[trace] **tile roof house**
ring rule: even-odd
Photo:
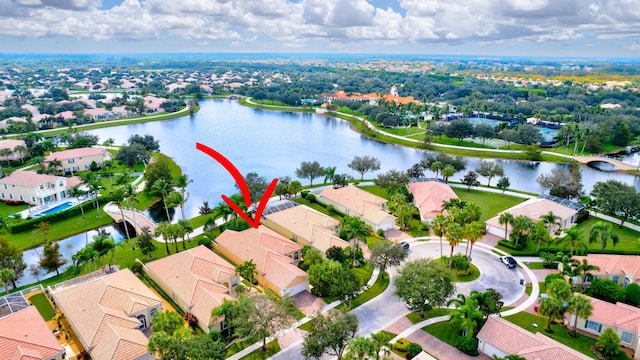
[[[54,152],[44,158],[44,163],[47,164],[53,160],[59,160],[62,164],[56,168],[60,171],[72,174],[77,171],[89,170],[94,161],[98,167],[102,167],[105,161],[111,159],[111,155],[105,148],[99,147],[86,147],[84,148],[79,148],[66,150],[58,152]]]
[[[224,256],[237,265],[241,264],[246,261],[252,260],[256,267],[257,274],[256,278],[259,284],[272,290],[281,296],[286,295],[292,296],[309,289],[308,274],[297,267],[301,257],[302,246],[263,226],[258,228],[252,228],[239,232],[231,230],[225,230],[216,240],[215,248]]]
[[[414,203],[418,208],[423,221],[431,221],[437,215],[441,213],[442,203],[458,197],[448,184],[436,181],[425,181],[407,184],[409,189],[413,195],[414,199]]]
[[[335,207],[335,209],[344,213],[349,216],[358,216],[366,223],[372,227],[373,231],[377,231],[378,229],[387,230],[396,228],[396,217],[390,214],[386,210],[387,200],[361,189],[356,186],[347,186],[336,189],[329,187],[323,190],[320,194],[319,200]]]
[[[0,359],[33,360],[37,359],[44,360],[60,360],[64,358],[65,351],[58,341],[37,310],[34,306],[29,306],[21,310],[0,318]]]
[[[640,256],[636,255],[595,254],[589,254],[586,256],[574,256],[575,259],[581,262],[586,259],[588,264],[597,266],[601,269],[590,271],[590,274],[595,277],[612,280],[625,287],[632,282],[640,285]],[[583,280],[578,276],[573,278],[573,283],[579,285]],[[590,284],[591,279],[587,279],[586,284]]]
[[[582,330],[595,336],[599,336],[608,328],[614,330],[620,339],[620,344],[625,347],[633,349],[635,353],[634,359],[640,359],[640,308],[619,302],[615,304],[586,296],[590,300],[593,307],[592,313],[587,320],[582,318],[577,319],[577,329]],[[576,320],[575,315],[570,314],[570,324],[574,324]]]
[[[221,305],[225,299],[233,300],[229,293],[238,283],[238,278],[235,274],[234,266],[207,248],[203,245],[157,260],[148,263],[143,266],[146,274],[177,304],[186,312],[192,313],[198,321],[198,325],[205,331],[223,331],[222,319],[212,319],[211,310]]]
[[[499,224],[499,218],[501,214],[507,212],[512,214],[514,218],[522,215],[526,216],[535,222],[540,220],[541,216],[548,214],[550,211],[561,219],[554,226],[552,233],[559,229],[563,229],[571,227],[576,223],[579,211],[567,206],[561,205],[560,203],[544,198],[539,197],[527,200],[508,209],[501,212],[494,217],[486,221],[487,232],[497,236],[504,237],[505,225]],[[512,228],[509,225],[507,237],[509,237]]]
[[[10,202],[17,201],[22,201],[34,205],[44,205],[50,202],[61,200],[67,198],[67,189],[81,182],[77,177],[69,178],[44,174],[40,174],[30,171],[17,170],[0,180],[0,201]]]
[[[86,282],[57,289],[48,288],[54,301],[63,313],[84,347],[94,360],[107,360],[112,359],[131,360],[152,360],[154,356],[146,350],[147,339],[141,330],[150,327],[153,315],[161,310],[161,300],[148,288],[127,268],[102,277],[91,279]]]
[[[15,160],[19,160],[26,156],[26,151],[21,151],[15,152],[15,148],[18,146],[22,146],[26,148],[26,144],[24,140],[8,139],[0,140],[0,150],[4,149],[8,149],[12,152],[8,155],[4,156],[0,154],[0,161]]]
[[[495,355],[499,357],[504,357],[510,355],[518,355],[528,360],[577,360],[590,359],[592,358],[571,348],[538,332],[532,333],[500,317],[491,316],[477,335],[478,341],[478,351],[492,357]]]
[[[269,214],[262,222],[266,226],[276,231],[285,237],[303,245],[313,246],[324,253],[331,247],[336,246],[343,248],[350,246],[349,242],[343,240],[337,236],[336,230],[339,224],[339,221],[329,216],[323,214],[305,205],[300,205]]]

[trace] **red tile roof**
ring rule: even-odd
[[[103,148],[93,147],[87,147],[83,148],[79,148],[66,150],[52,153],[43,159],[46,162],[56,159],[61,160],[71,159],[89,156],[98,155],[103,155],[106,159],[110,159],[110,155],[107,150]]]
[[[59,180],[66,180],[66,178],[52,175],[43,174],[39,174],[35,172],[29,171],[17,170],[8,176],[4,178],[0,179],[0,184],[15,185],[29,187],[35,187],[42,184],[55,183]]]
[[[602,254],[589,254],[586,256],[575,256],[575,259],[581,261],[586,258],[588,264],[597,266],[601,269],[597,271],[591,271],[589,272],[595,275],[604,275],[608,276],[613,275],[629,275],[633,281],[637,281],[640,274],[640,256],[636,255],[624,255]]]
[[[410,183],[408,186],[414,197],[414,203],[418,207],[422,218],[434,218],[436,215],[441,213],[442,203],[449,200],[458,198],[458,197],[448,184],[435,181],[428,181],[426,182],[422,182]]]
[[[24,309],[7,316],[0,318],[0,359],[49,359],[54,357],[59,354],[63,354],[64,350],[37,310],[34,306],[30,306]]]
[[[593,307],[592,314],[589,319],[611,327],[622,328],[637,334],[640,324],[640,308],[619,302],[615,304],[586,296],[590,300]]]

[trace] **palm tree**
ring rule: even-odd
[[[253,259],[250,259],[235,267],[235,272],[240,275],[252,284],[254,284],[254,280],[256,272],[256,265],[257,264],[253,263]]]
[[[435,161],[431,163],[430,170],[435,173],[436,180],[438,177],[439,173],[443,168],[443,164],[439,161]]]
[[[99,231],[97,235],[92,236],[93,240],[89,245],[91,248],[97,252],[99,257],[102,264],[104,264],[103,258],[115,245],[114,241],[112,236],[104,231]]]
[[[80,189],[80,185],[75,185],[73,186],[67,190],[69,196],[77,199],[79,203],[83,220],[87,220],[83,209],[83,202],[78,199],[82,196],[85,195],[85,191],[84,191]]]
[[[136,233],[137,235],[137,231],[136,212],[135,204],[137,201],[136,194],[136,188],[130,183],[128,183],[124,185],[126,188],[126,192],[128,195],[126,199],[125,200],[127,201],[127,205],[131,208],[133,221],[134,225],[134,229],[136,229]],[[133,251],[136,247],[132,245],[132,249]]]
[[[329,181],[333,182],[335,175],[336,168],[335,166],[333,167],[326,167],[324,170],[323,175],[325,175],[324,182],[325,184]]]
[[[188,241],[191,242],[189,235],[194,229],[189,220],[184,220],[180,219],[182,220],[178,220],[178,224],[184,229],[183,242],[183,250],[186,250],[186,248],[184,236],[186,236]]]
[[[452,324],[460,326],[462,329],[462,336],[470,337],[475,336],[475,330],[478,324],[483,318],[483,313],[478,308],[478,301],[471,296],[468,297],[463,294],[458,294],[457,299],[452,299],[447,302],[447,306],[454,305],[456,309],[451,314],[450,321]]]
[[[539,252],[540,248],[542,242],[549,242],[551,239],[551,237],[544,222],[541,220],[534,223],[532,229],[531,238],[537,239],[537,246],[536,251]]]
[[[561,318],[563,316],[564,308],[561,300],[553,296],[545,298],[540,299],[540,305],[538,311],[543,316],[547,317],[547,326],[545,330],[548,332],[552,332],[551,327],[553,320]]]
[[[176,179],[176,186],[180,189],[181,199],[179,206],[180,206],[181,215],[183,220],[185,219],[184,206],[184,204],[188,201],[189,197],[189,193],[185,193],[186,188],[189,184],[193,182],[193,180],[190,180],[187,174],[183,174]]]
[[[518,245],[521,237],[524,233],[530,231],[531,227],[532,227],[533,223],[530,218],[524,215],[518,215],[513,221],[512,225],[512,229],[515,234],[515,240],[514,245]]]
[[[459,245],[463,238],[463,228],[458,223],[452,222],[448,222],[445,228],[445,235],[449,243],[450,247],[449,268],[452,268],[453,262],[453,254],[455,246]]]
[[[548,228],[549,235],[550,237],[553,230],[553,229],[557,223],[560,218],[560,217],[555,215],[551,210],[547,214],[540,216],[540,218]]]
[[[154,182],[151,188],[151,193],[154,195],[161,195],[166,214],[167,219],[170,223],[171,219],[168,210],[166,198],[169,193],[173,190],[172,184],[168,182],[163,179],[159,179]]]
[[[62,164],[61,160],[55,158],[47,162],[47,172],[50,173],[58,173],[58,168],[62,166]]]
[[[582,259],[582,261],[576,266],[575,271],[578,274],[580,274],[581,280],[581,288],[584,288],[584,285],[586,281],[587,277],[591,275],[590,271],[599,271],[600,269],[597,265],[588,264],[587,259]]]
[[[553,259],[559,262],[562,266],[562,275],[572,277],[577,273],[575,271],[578,265],[580,264],[578,260],[573,258],[572,255],[569,255],[562,252],[558,252]]]
[[[340,222],[340,232],[344,232],[345,236],[348,240],[352,240],[354,244],[353,252],[353,256],[352,267],[355,267],[355,259],[358,248],[359,250],[359,245],[357,241],[359,239],[366,243],[366,237],[371,234],[371,230],[369,226],[362,220],[356,216],[347,216]]]
[[[165,243],[166,250],[166,254],[170,254],[169,246],[168,245],[169,231],[170,223],[165,221],[158,223],[155,232],[154,236],[162,236],[163,239]]]
[[[467,247],[471,246],[470,247],[467,255],[467,251],[465,248],[465,255],[469,256],[468,257],[468,261],[471,262],[471,257],[473,246],[478,240],[482,239],[485,228],[484,222],[475,221],[468,224],[464,224],[463,231],[464,236],[467,240]]]
[[[10,155],[14,152],[9,148],[3,148],[1,149],[0,150],[0,157],[4,157],[6,162],[6,166],[10,166]]]
[[[448,183],[448,179],[455,174],[456,170],[455,169],[452,165],[446,165],[442,170],[442,174],[444,182],[447,183]]]
[[[373,340],[365,336],[359,335],[349,341],[347,347],[348,351],[357,359],[369,359],[372,357],[377,356],[376,349],[376,345]]]
[[[123,205],[125,201],[129,196],[127,187],[123,185],[119,185],[112,188],[110,192],[110,196],[117,205],[120,211],[122,220],[124,226],[126,238],[127,238],[127,242],[131,244],[132,247],[131,250],[134,251],[133,244],[131,241],[128,229],[127,221],[125,217],[124,212]]]
[[[225,202],[219,202],[212,210],[216,213],[216,217],[221,216],[224,223],[226,223],[231,215],[234,213],[233,209]]]
[[[431,223],[431,228],[434,234],[439,237],[440,243],[440,256],[443,257],[443,238],[447,224],[449,219],[442,214],[437,214]]]
[[[513,224],[514,218],[514,217],[511,213],[507,212],[503,212],[499,217],[499,224],[505,226],[505,232],[504,239],[508,241],[508,228],[509,224]]]
[[[567,312],[574,314],[575,318],[573,325],[572,333],[575,334],[576,333],[578,318],[586,319],[592,315],[593,306],[588,298],[580,294],[578,294],[573,296],[571,300],[568,303]]]
[[[611,240],[614,246],[616,245],[619,239],[618,235],[614,232],[611,223],[606,223],[602,221],[598,221],[595,225],[593,225],[590,231],[589,242],[590,243],[597,241],[599,241],[599,249],[602,250],[606,247],[609,240]]]
[[[7,296],[9,294],[8,290],[8,286],[9,282],[15,280],[16,276],[15,272],[13,269],[3,268],[4,269],[0,269],[0,278],[5,288],[5,292]]]
[[[561,239],[561,242],[570,242],[570,250],[572,257],[576,251],[579,254],[586,254],[588,251],[588,245],[584,242],[584,238],[581,232],[575,226],[566,231],[566,236]]]
[[[236,204],[243,212],[247,212],[248,208],[244,200],[244,197],[240,194],[236,193],[236,194],[231,195],[230,200],[231,198],[232,202]],[[238,213],[234,211],[232,215],[234,214],[236,227],[238,226],[239,217]]]
[[[18,145],[14,147],[13,152],[19,155],[22,163],[24,163],[24,158],[27,154],[28,153],[28,149],[26,146],[22,145]]]

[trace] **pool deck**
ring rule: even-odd
[[[55,201],[45,204],[47,205],[34,206],[30,207],[26,210],[23,210],[15,215],[20,215],[20,217],[24,219],[29,217],[33,217],[43,213],[50,209],[54,208],[62,204],[71,202],[73,207],[79,203],[78,199],[74,198],[67,198]]]

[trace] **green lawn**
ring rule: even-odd
[[[344,303],[337,307],[342,310],[351,310],[361,305],[374,298],[383,292],[388,287],[390,279],[388,273],[384,272],[383,274],[381,271],[376,281],[370,288],[356,296],[353,300],[349,309],[348,309]],[[384,273],[384,278],[382,277]]]
[[[448,315],[454,310],[446,308],[435,308],[425,312],[425,317],[423,318],[420,317],[420,311],[415,311],[408,314],[407,317],[414,325],[425,320],[428,319],[441,316]]]
[[[277,340],[272,341],[267,343],[267,352],[262,352],[261,348],[260,348],[241,358],[242,359],[254,359],[259,360],[266,359],[273,355],[281,350]],[[242,341],[233,343],[227,350],[227,358],[239,352],[252,344],[251,342],[245,341]]]
[[[427,326],[421,329],[423,330],[439,339],[444,342],[454,347],[455,340],[460,336],[461,329],[455,326],[452,326],[449,321],[445,321],[432,324]]]
[[[47,321],[54,317],[55,312],[51,304],[43,293],[38,293],[28,298],[28,301],[33,305],[34,305],[44,320]]]
[[[544,269],[543,264],[543,262],[527,262],[525,263],[528,268],[532,270],[540,270]]]
[[[454,272],[454,281],[457,282],[468,282],[472,281],[476,279],[480,276],[480,272],[478,268],[474,265],[470,263],[470,270],[469,274],[459,274],[455,269]]]
[[[553,324],[552,327],[553,333],[548,333],[544,331],[546,324],[546,320],[544,317],[525,312],[521,312],[513,315],[504,317],[507,320],[533,333],[540,332],[582,353],[595,358],[594,354],[589,350],[597,340],[584,335],[578,334],[575,338],[569,335],[569,329],[564,328],[561,324]],[[625,355],[623,354],[616,359],[630,359]],[[532,326],[536,323],[536,327]]]
[[[483,222],[495,216],[500,212],[527,200],[522,198],[496,193],[480,191],[481,190],[474,190],[468,191],[462,188],[452,188],[461,200],[469,202],[472,201],[476,203],[480,208],[482,212],[480,221]],[[491,179],[494,183],[498,180],[495,179]]]

